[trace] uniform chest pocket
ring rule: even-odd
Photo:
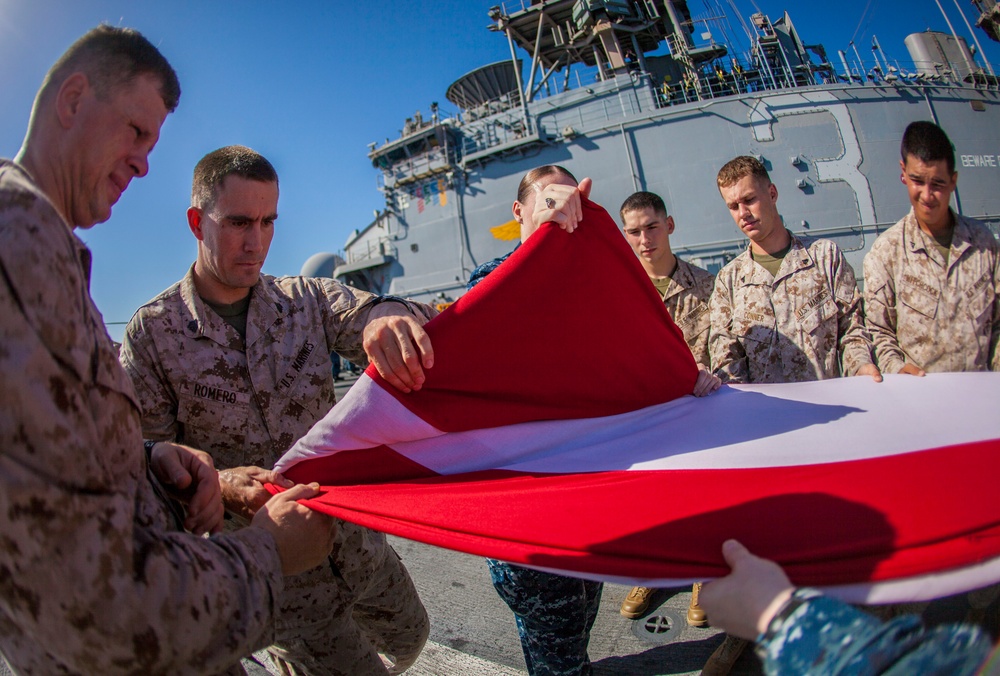
[[[770,343],[775,331],[775,318],[773,314],[761,312],[754,310],[745,310],[735,314],[732,323],[733,335],[747,346],[748,353],[753,348]]]
[[[898,290],[899,311],[913,313],[932,319],[936,317],[940,293],[926,284],[918,283],[919,280],[909,280],[905,275]]]
[[[249,421],[249,394],[197,384],[189,388],[189,393],[179,393],[177,419],[181,426],[181,442],[201,449],[239,449],[241,454],[246,441]],[[218,466],[224,467],[232,464],[216,462]],[[243,464],[241,456],[236,464]]]
[[[795,309],[796,320],[802,331],[808,334],[812,334],[831,320],[835,321],[837,314],[837,307],[835,301],[825,287],[823,289],[808,299],[801,305]]]

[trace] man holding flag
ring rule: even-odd
[[[419,389],[434,357],[422,324],[436,312],[428,307],[353,289],[329,279],[261,275],[277,219],[278,177],[269,160],[244,146],[227,146],[207,154],[195,168],[188,225],[198,242],[198,258],[184,279],[138,310],[127,328],[120,357],[141,401],[143,433],[148,442],[181,441],[211,453],[220,471],[223,499],[233,527],[250,518],[269,496],[262,484],[269,483],[287,488],[293,484],[271,470],[275,461],[336,403],[329,356],[334,351],[359,364],[373,360],[387,381],[405,391]],[[323,565],[286,580],[276,642],[268,649],[279,668],[299,673],[386,674],[378,652],[391,656],[395,673],[414,663],[430,631],[427,616],[405,567],[381,533],[341,521],[335,554]]]

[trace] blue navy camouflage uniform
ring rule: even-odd
[[[514,614],[528,673],[534,676],[563,676],[592,674],[591,665],[587,649],[590,633],[598,612],[603,583],[558,575],[526,568],[491,559],[486,560],[495,589]],[[507,259],[511,253],[478,266],[473,272],[467,288],[471,289]]]
[[[770,675],[837,674],[880,674],[900,676],[913,674],[959,676],[976,673],[991,654],[992,642],[978,626],[966,624],[943,625],[927,629],[917,615],[906,615],[884,622],[861,610],[826,596],[814,589],[803,588],[797,590],[770,622],[768,629],[757,638],[757,651],[764,663],[765,673]]]

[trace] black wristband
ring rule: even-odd
[[[404,298],[392,295],[377,295],[365,303],[365,306],[372,307],[385,302],[396,302],[404,305],[411,314],[414,314],[413,309],[408,301]]]

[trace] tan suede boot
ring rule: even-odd
[[[692,589],[692,594],[688,610],[686,616],[688,625],[694,627],[702,627],[708,625],[708,621],[705,611],[699,606],[699,596],[703,583],[699,582],[693,584]]]
[[[648,608],[654,589],[643,587],[634,587],[622,603],[620,610],[621,615],[630,619],[634,619],[642,616]]]

